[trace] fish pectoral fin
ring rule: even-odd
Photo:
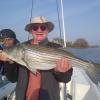
[[[25,66],[29,66],[29,65],[25,59],[23,57],[22,60],[25,64]]]
[[[30,63],[29,65],[26,60],[23,58],[22,57],[23,62],[24,62],[26,67],[32,72],[35,74],[36,74],[37,70],[36,72],[36,68],[35,70],[31,65],[30,67]]]

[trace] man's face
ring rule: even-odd
[[[48,29],[46,24],[34,24],[32,28],[32,32],[31,30],[33,36],[35,40],[39,42],[43,40],[47,37],[48,33]]]
[[[11,38],[5,38],[3,42],[4,46],[7,48],[9,48],[13,46],[14,45],[15,39]]]

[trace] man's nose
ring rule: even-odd
[[[39,32],[43,32],[41,28],[40,27],[36,30]]]

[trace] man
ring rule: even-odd
[[[17,42],[18,44],[18,40],[16,38],[15,32],[10,29],[4,29],[0,31],[0,50],[3,50],[5,48],[9,48],[16,44]],[[4,63],[3,61],[0,61],[0,71],[2,75],[6,74],[3,72],[5,72]],[[3,76],[2,77],[3,79]]]
[[[16,100],[60,100],[60,95],[59,82],[64,82],[66,83],[70,81],[72,73],[72,69],[70,65],[70,63],[67,58],[63,58],[56,62],[56,66],[55,69],[43,71],[38,71],[37,74],[34,74],[26,68],[16,63],[11,63],[13,64],[6,63],[5,65],[7,69],[6,75],[9,80],[13,82],[16,82],[17,80],[16,95]],[[32,19],[32,22],[26,25],[25,30],[32,34],[33,38],[33,39],[26,42],[34,46],[35,45],[43,45],[52,48],[57,48],[61,47],[60,45],[53,43],[49,42],[47,38],[49,32],[50,32],[54,29],[54,25],[53,23],[49,21],[45,18],[41,16],[40,16]],[[6,57],[5,58],[6,60]]]
[[[13,46],[18,43],[20,42],[17,40],[15,32],[10,29],[2,29],[0,32],[0,51],[1,53],[3,49],[12,47]],[[5,61],[4,63],[5,59],[5,58],[0,56],[0,72],[2,80],[5,80],[6,78],[5,73],[6,75],[6,66],[4,65]],[[3,97],[4,100],[5,100],[9,99],[7,97]]]

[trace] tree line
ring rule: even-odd
[[[77,40],[73,42],[68,42],[67,40],[66,45],[67,47],[76,48],[83,48],[96,47],[100,47],[96,45],[95,46],[91,45],[93,46],[89,45],[89,44],[86,39],[82,38],[80,38],[78,39]],[[52,41],[52,42],[57,43],[61,45],[64,45],[64,40],[61,38],[54,38]]]

